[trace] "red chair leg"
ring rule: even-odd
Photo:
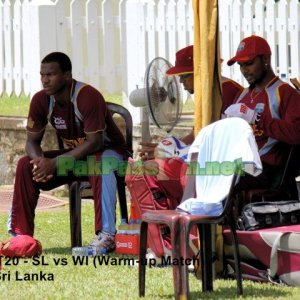
[[[184,230],[180,230],[180,218],[176,218],[170,225],[171,232],[172,254],[172,261],[174,262],[172,266],[173,270],[173,280],[175,296],[175,299],[189,299],[189,290],[187,278],[187,274],[185,274],[185,270],[187,266],[183,263],[182,259],[184,258],[184,239],[185,235],[184,234]]]
[[[172,259],[175,263],[172,265],[173,273],[174,290],[176,299],[188,299],[188,288],[186,288],[186,283],[181,281],[181,252],[180,247],[182,238],[181,233],[179,221],[181,214],[175,211],[163,211],[163,213],[160,211],[149,211],[144,213],[142,217],[141,231],[140,235],[139,258],[140,261],[139,266],[139,295],[144,297],[145,293],[145,287],[146,263],[147,237],[148,223],[161,224],[167,225],[170,229],[171,233],[172,255]]]
[[[212,256],[212,247],[211,224],[205,224],[197,223],[200,237],[200,257],[201,261],[202,281],[202,291],[205,292],[213,291],[213,279]],[[190,219],[194,217],[190,215],[184,215],[181,220],[182,224],[181,228],[182,228],[185,236],[184,239],[184,243],[185,249],[184,256],[186,259],[189,249],[189,235],[192,228],[196,224]],[[189,286],[188,279],[188,269],[186,265],[185,268],[182,268],[182,278],[186,277],[186,285]]]

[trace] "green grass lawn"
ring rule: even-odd
[[[26,117],[28,113],[30,102],[30,98],[25,96],[26,95],[21,95],[20,97],[12,96],[10,97],[5,94],[1,96],[0,97],[0,116],[19,116]],[[108,95],[104,95],[104,97],[107,102],[111,102],[119,104],[123,104],[122,94],[106,94]],[[185,104],[183,108],[183,111],[192,113],[194,108],[194,104],[192,100],[190,98]]]
[[[30,102],[29,97],[24,96],[26,95],[21,95],[20,97],[12,96],[10,97],[4,94],[0,98],[0,116],[27,116]]]
[[[66,206],[61,209],[50,210],[46,212],[38,211],[36,215],[36,230],[35,235],[43,244],[43,254],[38,262],[32,259],[8,260],[2,257],[2,263],[7,263],[1,273],[0,283],[1,287],[0,299],[111,299],[138,299],[138,272],[137,267],[125,265],[93,265],[93,258],[88,258],[87,265],[75,265],[71,255],[69,224],[69,214],[68,207]],[[174,299],[171,267],[164,268],[147,268],[146,287],[146,299]],[[285,287],[244,281],[244,299],[299,299],[300,288]],[[236,282],[232,280],[214,280],[214,293],[201,294],[201,282],[190,273],[190,283],[191,299],[236,299]],[[93,236],[93,204],[84,202],[82,211],[83,233],[83,243],[87,245]],[[53,274],[54,281],[31,280],[27,281],[15,281],[15,273],[19,271],[19,278],[24,278],[25,273],[40,273]],[[8,237],[5,233],[6,214],[0,213],[0,241]],[[4,274],[10,274],[11,281],[3,280]],[[119,255],[110,254],[108,258],[123,258]]]
[[[22,117],[27,116],[29,108],[30,102],[30,98],[23,95],[19,97],[14,96],[14,95],[10,97],[5,94],[0,97],[0,116],[20,116]],[[122,104],[122,96],[119,94],[113,94],[109,95],[104,95],[106,101],[115,103],[120,104]]]
[[[24,96],[26,95],[21,95],[20,97],[12,96],[10,97],[4,94],[0,98],[0,116],[6,116],[23,117],[27,117],[30,101],[29,97]],[[122,104],[122,96],[118,94],[112,94],[110,95],[104,95],[105,100],[109,102],[117,103],[118,104]]]

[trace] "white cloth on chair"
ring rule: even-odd
[[[225,199],[229,192],[234,174],[235,167],[238,163],[245,172],[257,177],[262,171],[262,166],[258,150],[253,131],[249,124],[244,120],[240,118],[228,118],[213,123],[203,128],[199,133],[190,148],[187,160],[189,164],[187,175],[187,186],[184,195],[184,201],[177,207],[190,213],[200,215],[204,214],[211,215],[217,212],[221,213],[222,209],[221,202]],[[210,203],[208,211],[203,211],[206,203]],[[195,182],[191,188],[188,183],[190,180]],[[195,175],[195,164],[197,164],[197,171]]]

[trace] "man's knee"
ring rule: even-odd
[[[27,156],[23,156],[25,157],[20,158],[17,165],[17,171],[29,170],[31,169],[30,158]]]

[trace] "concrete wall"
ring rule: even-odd
[[[21,156],[25,155],[25,151],[24,149],[26,138],[26,132],[25,128],[26,124],[26,118],[4,117],[0,117],[0,185],[9,184],[13,184],[15,173],[16,166],[17,162]],[[44,150],[57,149],[58,147],[54,129],[49,126],[46,131],[42,144]]]
[[[15,171],[17,163],[20,157],[26,154],[25,153],[24,147],[26,139],[26,129],[25,131],[26,122],[26,118],[6,117],[0,117],[0,185],[10,185],[14,183]],[[58,146],[54,129],[50,126],[48,126],[42,143],[43,150],[49,150],[58,149]],[[141,135],[140,126],[134,126],[133,135],[133,147],[136,151]],[[173,130],[172,134],[179,136],[183,136],[191,130],[191,128],[183,127],[178,127]],[[116,118],[116,122],[123,132],[124,125],[120,119]],[[157,134],[162,134],[153,127],[152,131]]]

